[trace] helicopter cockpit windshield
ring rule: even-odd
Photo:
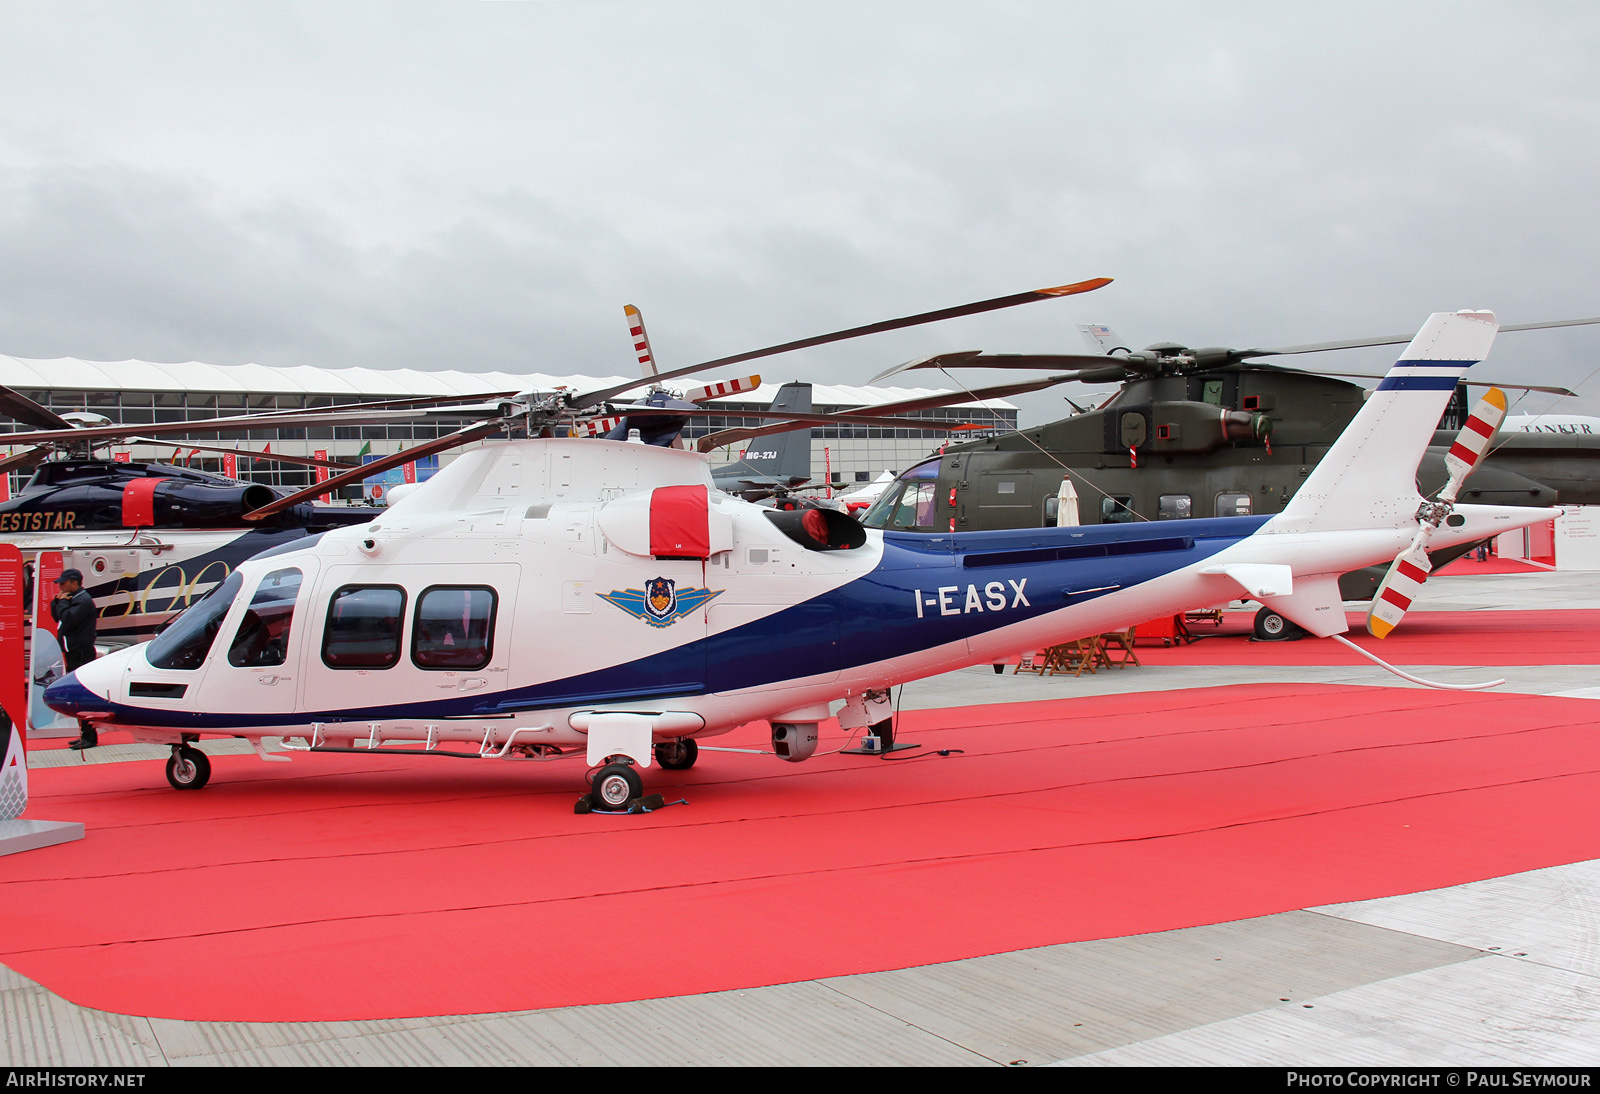
[[[243,577],[236,571],[203,598],[170,622],[150,644],[146,652],[149,663],[155,668],[178,669],[196,669],[205,661],[223,619],[242,586]]]
[[[904,473],[899,480],[891,484],[861,518],[862,526],[896,530],[933,527],[936,506],[936,483],[940,462],[938,457],[913,467]]]

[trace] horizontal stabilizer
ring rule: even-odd
[[[1222,574],[1236,582],[1249,598],[1259,600],[1269,597],[1280,597],[1292,595],[1293,589],[1292,567],[1281,564],[1256,564],[1239,563],[1222,565],[1200,570],[1206,574]]]
[[[1291,595],[1259,598],[1265,606],[1317,637],[1326,637],[1344,632],[1348,629],[1337,574],[1319,574],[1302,577],[1295,582],[1295,590]]]

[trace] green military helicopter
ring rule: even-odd
[[[975,350],[920,359],[881,373],[873,382],[910,369],[990,368],[1064,371],[1051,380],[1122,384],[1104,404],[1037,427],[956,444],[905,471],[861,518],[866,526],[931,533],[1265,514],[1280,512],[1364,403],[1366,389],[1339,376],[1306,372],[1258,362],[1257,358],[1409,342],[1411,334],[1246,350],[1161,343],[1134,351],[1103,325],[1079,327],[1099,354],[986,354]],[[1600,433],[1503,432],[1475,472],[1461,501],[1505,505],[1600,504]],[[1443,458],[1469,411],[1465,385],[1458,388],[1418,474],[1421,494],[1431,497],[1448,478]],[[1348,600],[1370,600],[1384,570],[1348,574],[1340,586]],[[1264,608],[1255,622],[1259,638],[1283,637],[1294,628]],[[1501,327],[1511,331],[1600,323],[1592,318]],[[1561,387],[1499,384],[1503,387],[1571,396]],[[1471,548],[1462,547],[1434,559],[1437,567]]]

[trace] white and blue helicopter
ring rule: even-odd
[[[642,769],[692,766],[700,739],[766,720],[776,756],[795,763],[816,752],[819,723],[836,715],[844,728],[892,733],[890,686],[1194,608],[1253,598],[1319,637],[1346,631],[1338,575],[1393,559],[1408,584],[1386,588],[1385,634],[1414,594],[1417,547],[1474,542],[1557,515],[1555,510],[1453,504],[1471,460],[1438,500],[1420,498],[1413,474],[1459,377],[1487,355],[1498,327],[1491,312],[1433,314],[1284,512],[1279,515],[935,535],[869,530],[835,511],[776,512],[717,491],[704,454],[636,444],[542,436],[551,421],[613,396],[502,404],[497,417],[430,444],[466,443],[523,420],[531,436],[470,449],[367,526],[336,529],[250,559],[152,642],[105,656],[49,687],[46,701],[58,711],[172,747],[166,777],[176,789],[203,787],[211,765],[194,743],[205,735],[247,738],[270,760],[262,738],[282,738],[287,751],[389,751],[517,760],[586,758],[595,807],[621,809],[643,793]]]

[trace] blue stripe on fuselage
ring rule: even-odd
[[[956,642],[1149,581],[1209,557],[1254,533],[1270,518],[1261,516],[1113,525],[949,534],[884,533],[883,556],[873,571],[825,593],[727,631],[628,663],[487,696],[463,696],[427,702],[274,715],[219,715],[113,706],[117,719],[132,724],[227,732],[227,728],[365,720],[470,718],[540,709],[638,701],[749,688],[836,672]],[[739,604],[735,584],[721,600]]]

